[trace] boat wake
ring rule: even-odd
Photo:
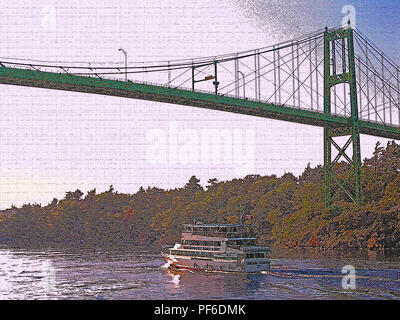
[[[162,267],[160,268],[169,269],[172,263],[171,261],[167,261],[164,265],[160,266]]]

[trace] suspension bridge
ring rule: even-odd
[[[338,27],[330,29],[326,28],[292,40],[258,49],[209,57],[119,65],[110,63],[93,65],[85,62],[72,63],[5,58],[0,58],[0,83],[4,84],[99,94],[169,103],[243,114],[321,127],[324,131],[324,201],[327,208],[333,205],[339,191],[343,191],[351,202],[362,205],[362,198],[360,134],[400,140],[400,68],[359,31],[351,28]],[[334,171],[335,166],[342,158],[350,165],[347,177],[343,180]],[[344,137],[346,142],[342,144],[337,140]]]

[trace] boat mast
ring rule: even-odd
[[[240,217],[241,231],[241,238],[243,238],[244,221],[244,213],[241,213]]]

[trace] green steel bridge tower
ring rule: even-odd
[[[359,205],[363,204],[360,139],[361,134],[400,140],[400,68],[360,32],[349,27],[327,28],[277,44],[246,51],[210,57],[164,61],[152,61],[120,65],[73,62],[67,63],[38,61],[26,59],[2,58],[0,62],[0,84],[23,86],[80,92],[147,100],[236,113],[314,126],[323,128],[324,172],[324,202],[326,208],[334,208],[336,201],[348,201]],[[344,163],[345,172],[338,172],[337,167]]]
[[[329,32],[327,28],[324,37],[324,112],[328,114],[332,113],[332,91],[334,87],[340,84],[349,84],[350,106],[350,113],[348,126],[340,128],[324,127],[324,199],[325,207],[331,207],[333,198],[332,191],[332,183],[336,182],[340,189],[344,191],[349,198],[356,204],[361,205],[362,201],[361,160],[359,114],[358,103],[356,74],[353,29],[349,29]],[[341,157],[345,157],[352,166],[352,174],[354,181],[354,190],[349,190],[342,181],[340,181],[332,170],[334,165]],[[341,72],[337,73],[335,45],[336,41],[341,41],[343,53],[342,58],[342,68]],[[334,139],[339,136],[349,136],[349,137],[344,147],[340,147]],[[337,149],[338,155],[332,163],[332,146]],[[353,145],[352,149],[353,153],[352,157],[348,156],[346,152],[351,143]]]

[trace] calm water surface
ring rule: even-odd
[[[0,252],[0,299],[400,299],[400,262],[378,262],[363,260],[340,259],[322,260],[288,259],[272,259],[271,272],[264,274],[247,274],[195,273],[187,272],[173,273],[166,268],[165,262],[160,256],[157,250],[145,248],[132,250],[122,249],[117,250],[91,249],[67,251],[57,251],[53,250],[33,251],[14,250],[2,248]],[[357,290],[342,290],[342,266],[353,263],[357,269]]]

